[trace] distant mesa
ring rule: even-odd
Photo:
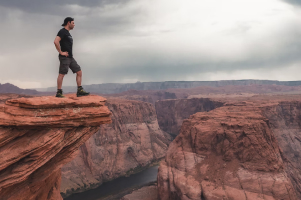
[[[220,81],[176,81],[154,82],[147,82],[125,83],[106,83],[100,84],[84,85],[85,89],[91,92],[101,94],[112,94],[124,92],[130,90],[159,90],[178,89],[182,89],[195,88],[204,86],[209,87],[239,86],[262,85],[286,86],[301,86],[301,81],[287,81],[265,80],[222,80]],[[64,92],[74,92],[75,86],[63,86]],[[39,91],[45,91],[52,92],[56,91],[56,87],[51,87],[47,88],[43,88],[37,89]]]
[[[2,84],[0,82],[0,93],[10,93],[19,94],[36,95],[40,93],[36,90],[28,89],[22,89],[12,84],[8,83]]]

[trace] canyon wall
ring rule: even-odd
[[[225,103],[225,105],[212,111],[194,114],[188,120],[184,120],[180,133],[170,145],[165,159],[160,166],[158,176],[158,191],[160,200],[195,199],[209,200],[226,199],[238,200],[249,199],[301,199],[300,191],[301,185],[300,177],[301,167],[300,163],[301,141],[300,137],[301,101],[279,101],[272,99],[263,101]]]
[[[273,106],[262,107],[263,115],[269,120],[271,129],[276,137],[281,148],[283,152],[282,154],[284,158],[286,167],[285,169],[292,182],[294,186],[299,199],[301,199],[301,101],[282,101],[278,104]]]
[[[1,200],[58,200],[62,199],[60,192],[61,172],[60,168],[75,157],[78,149],[90,136],[98,130],[101,124],[111,123],[111,113],[105,105],[106,99],[99,96],[90,96],[78,98],[74,95],[70,95],[66,98],[45,97],[23,98],[9,100],[4,104],[0,105],[0,196]]]
[[[218,107],[223,106],[223,102],[206,98],[193,98],[191,99],[166,100],[161,101],[157,101],[155,104],[158,120],[159,125],[162,130],[170,134],[174,137],[179,134],[180,128],[182,124],[183,120],[189,118],[189,116],[198,112],[204,112],[212,110]]]
[[[80,148],[78,156],[71,162],[65,165],[62,169],[62,182],[61,191],[64,197],[74,192],[78,192],[93,188],[107,181],[136,172],[138,170],[143,168],[165,156],[171,137],[160,129],[157,121],[156,112],[152,104],[143,102],[120,99],[108,99],[107,105],[112,113],[112,124],[104,125]]]

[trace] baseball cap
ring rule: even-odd
[[[68,22],[74,21],[74,18],[68,17],[67,16],[64,20],[64,24],[63,22],[62,26],[66,26]]]

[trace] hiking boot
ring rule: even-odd
[[[62,90],[58,89],[56,95],[56,97],[60,98],[64,98],[66,96],[63,96],[63,94]]]
[[[84,91],[83,87],[81,86],[79,87],[78,88],[77,93],[77,97],[86,96],[90,94],[89,92]]]

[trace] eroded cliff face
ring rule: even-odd
[[[159,168],[158,179],[158,192],[160,200],[176,200],[181,199],[186,200],[190,199],[215,200],[227,199],[232,200],[265,199],[271,200],[275,199],[284,199],[297,200],[296,191],[291,181],[298,171],[291,173],[287,166],[286,154],[291,154],[291,157],[296,157],[288,146],[289,153],[283,153],[277,141],[276,136],[282,138],[286,142],[278,142],[286,144],[299,139],[288,140],[291,134],[298,135],[292,130],[299,125],[298,116],[299,111],[295,108],[301,104],[298,103],[294,106],[274,102],[269,104],[257,104],[244,102],[242,103],[228,104],[207,113],[197,113],[191,116],[188,120],[184,120],[180,133],[170,145],[165,160],[161,164]],[[292,128],[286,132],[283,132],[286,128]],[[282,127],[281,131],[278,127]]]
[[[24,98],[9,100],[4,104],[0,105],[0,194],[1,200],[57,200],[62,199],[60,192],[61,167],[74,158],[79,147],[95,132],[99,129],[99,125],[104,124],[111,123],[110,112],[105,105],[106,99],[99,96],[90,96],[77,98],[75,95],[70,95],[66,98],[44,97]]]
[[[273,106],[263,107],[263,113],[269,120],[271,128],[278,141],[279,145],[283,151],[283,155],[285,162],[285,169],[291,180],[295,188],[299,199],[301,199],[301,101],[283,101],[278,104]]]
[[[154,107],[152,104],[143,102],[120,99],[108,99],[107,105],[112,113],[112,124],[104,125],[80,148],[78,156],[71,162],[65,165],[62,169],[62,179],[61,192],[66,195],[76,192],[83,191],[97,186],[105,182],[136,171],[165,156],[171,137],[160,129],[158,124]]]
[[[216,108],[223,106],[224,103],[221,101],[214,100],[207,98],[194,98],[190,99],[167,100],[157,101],[155,104],[158,120],[159,125],[162,130],[170,134],[174,137],[178,135],[182,124],[183,120],[189,118],[189,116],[198,112],[203,112],[210,111]]]

